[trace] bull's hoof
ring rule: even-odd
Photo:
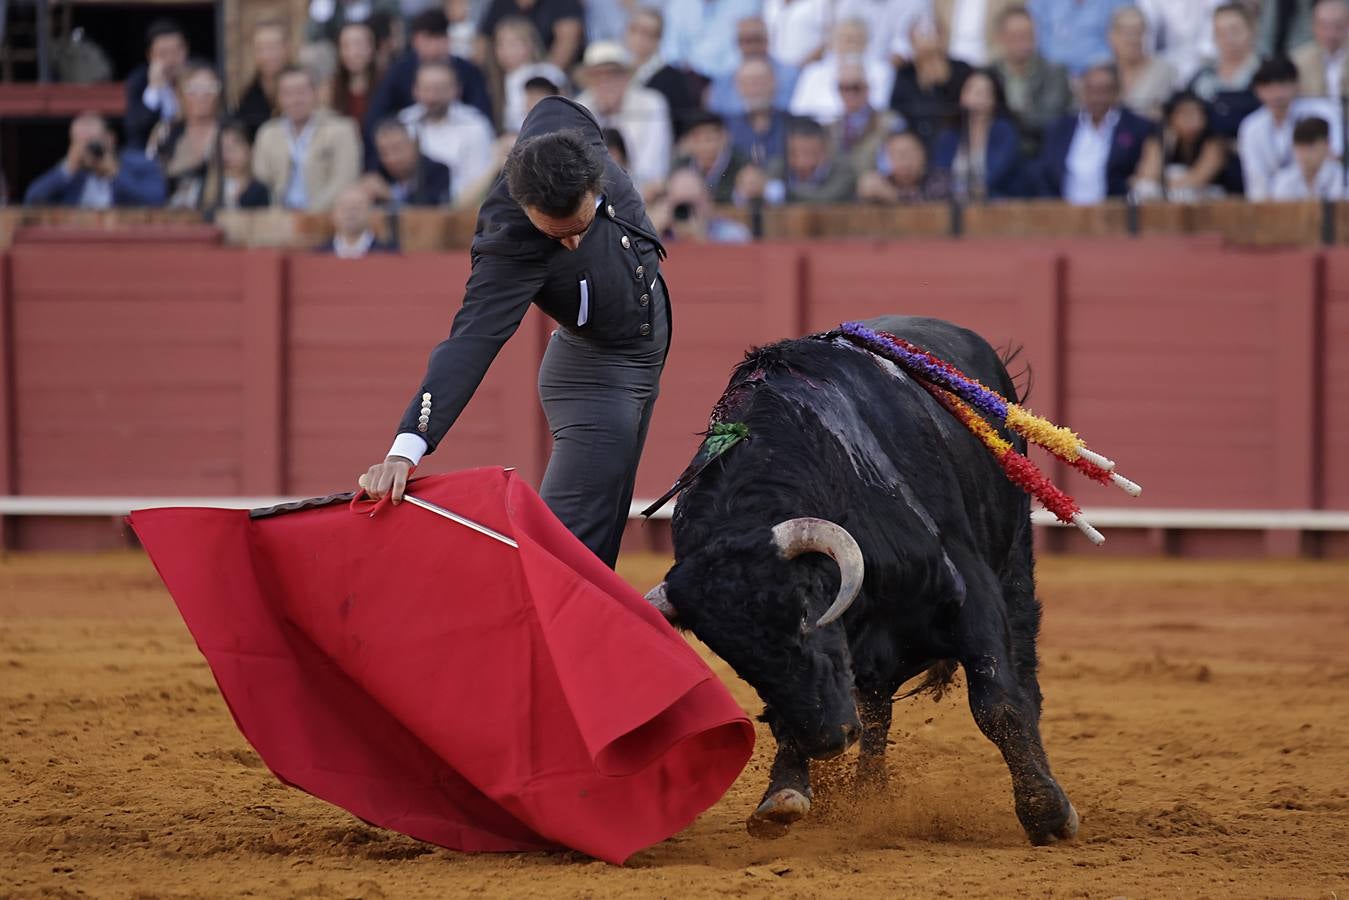
[[[774,793],[765,799],[746,822],[747,831],[751,836],[762,839],[773,839],[782,837],[790,830],[790,826],[808,813],[811,805],[810,799],[796,789],[786,788]]]
[[[1047,832],[1033,833],[1029,835],[1032,843],[1037,846],[1051,845],[1061,841],[1069,841],[1075,838],[1079,831],[1080,821],[1079,815],[1073,805],[1069,802],[1067,818],[1058,828]]]

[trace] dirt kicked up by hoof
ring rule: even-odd
[[[807,816],[812,802],[801,792],[791,788],[778,791],[764,800],[746,822],[746,830],[751,836],[762,839],[773,839],[786,836],[792,824]]]

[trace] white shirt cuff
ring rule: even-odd
[[[418,435],[404,432],[397,435],[387,456],[397,456],[409,459],[414,466],[418,465],[427,450],[427,441]]]

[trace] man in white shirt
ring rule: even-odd
[[[396,251],[395,247],[378,241],[371,227],[372,213],[372,202],[366,189],[359,185],[353,185],[340,192],[334,201],[331,218],[334,228],[334,235],[332,240],[320,248],[320,252],[329,253],[340,259],[360,259],[372,253],[387,253]]]
[[[1206,60],[1216,57],[1214,34],[1214,12],[1229,0],[1136,0],[1136,5],[1147,20],[1151,48],[1172,66],[1177,74],[1177,85],[1188,84]]]
[[[864,56],[868,41],[867,24],[861,19],[848,19],[840,22],[836,27],[830,53],[820,60],[806,66],[801,73],[788,110],[794,115],[810,117],[826,125],[838,120],[843,111],[843,100],[838,89],[840,61],[847,59],[860,61],[865,67],[865,79],[868,86],[868,102],[873,109],[888,108],[895,71],[885,62]]]
[[[1310,117],[1321,117],[1329,123],[1330,143],[1335,156],[1339,156],[1344,145],[1338,106],[1323,99],[1298,97],[1298,70],[1288,59],[1275,59],[1264,62],[1253,79],[1253,86],[1262,106],[1242,121],[1238,133],[1237,148],[1242,167],[1246,198],[1255,201],[1269,200],[1276,174],[1293,163],[1293,132],[1297,122]]]
[[[801,67],[818,60],[825,50],[825,42],[833,24],[833,3],[829,0],[764,0],[763,17],[769,32],[769,51],[771,56],[790,66]]]
[[[632,180],[639,190],[663,181],[669,173],[673,139],[668,105],[661,93],[634,83],[631,56],[623,46],[615,42],[597,42],[587,47],[583,62],[585,90],[576,100],[592,112],[602,128],[616,128],[623,137],[628,155]]]
[[[1349,41],[1349,0],[1318,0],[1313,9],[1313,40],[1293,51],[1291,57],[1299,72],[1300,93],[1305,97],[1327,97],[1337,102],[1349,93],[1349,68],[1346,64],[1347,48]]]
[[[1330,151],[1328,122],[1315,116],[1298,121],[1293,132],[1293,145],[1294,163],[1280,171],[1274,178],[1270,199],[1280,201],[1341,200],[1345,192],[1345,172],[1341,161],[1334,158]]]
[[[994,57],[994,45],[998,24],[1005,11],[1020,5],[1019,0],[935,0],[934,14],[944,33],[949,35],[948,54],[951,58],[960,60],[974,67],[982,67],[988,65]]]
[[[893,67],[912,58],[913,54],[909,36],[914,25],[920,21],[933,17],[932,0],[838,0],[834,20],[861,19],[867,23],[869,38],[866,56]]]
[[[454,71],[447,62],[425,62],[419,67],[414,85],[413,96],[416,103],[401,112],[398,117],[417,138],[422,154],[447,166],[451,171],[451,199],[455,201],[464,188],[474,184],[492,164],[494,133],[491,124],[481,112],[459,101],[459,84]]]

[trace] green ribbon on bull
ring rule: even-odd
[[[705,434],[705,439],[694,459],[675,483],[672,488],[646,508],[640,513],[644,518],[648,518],[699,477],[706,468],[737,444],[748,439],[750,434],[748,426],[742,423],[715,423]]]

